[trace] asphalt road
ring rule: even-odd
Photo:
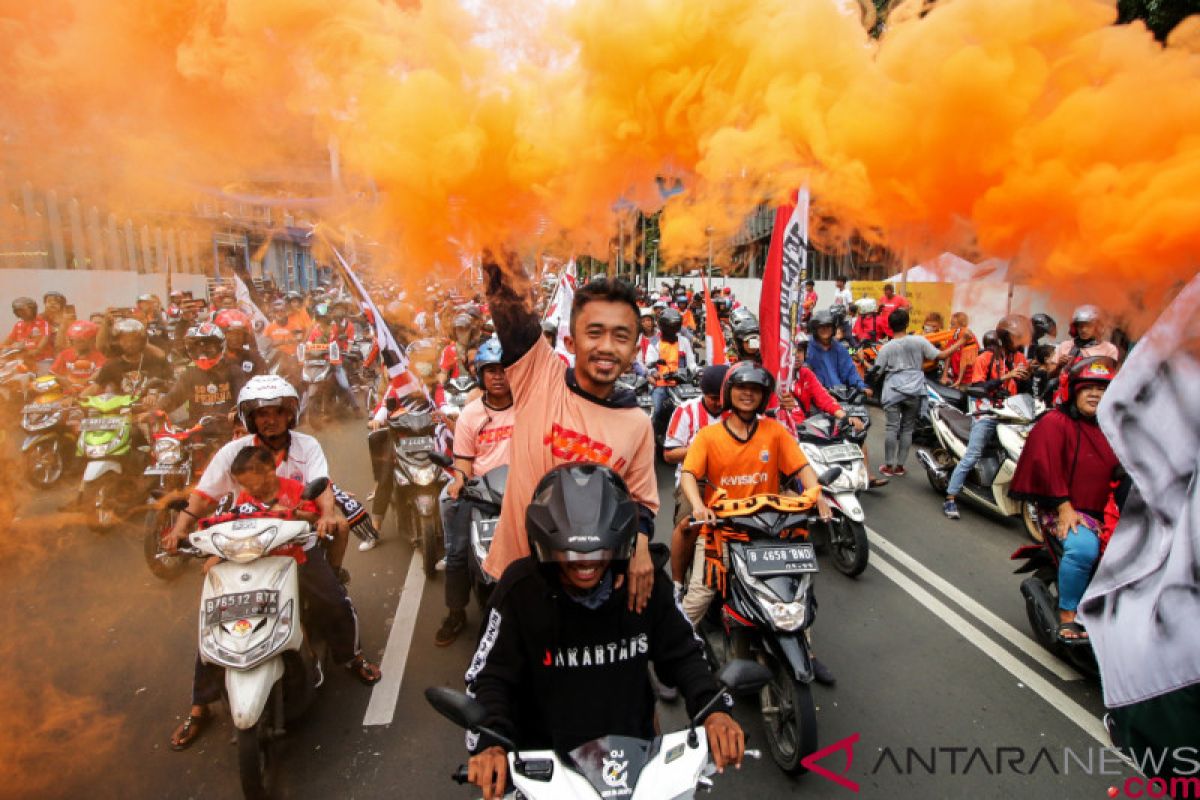
[[[1098,684],[1077,677],[1033,643],[1008,555],[1024,542],[1020,527],[965,508],[961,522],[946,521],[913,456],[909,475],[863,498],[874,539],[870,568],[855,581],[825,565],[817,584],[816,650],[839,678],[836,688],[816,687],[820,745],[845,745],[819,763],[857,786],[856,790],[815,773],[789,779],[766,756],[716,780],[716,797],[847,797],[1097,798],[1133,772],[1110,757],[1103,762],[1109,774],[1086,774],[1075,760],[1064,774],[1064,746],[1100,772],[1101,704]],[[0,568],[6,599],[0,616],[0,651],[10,676],[2,685],[26,687],[3,702],[0,750],[9,750],[0,797],[232,798],[239,796],[231,723],[220,719],[188,752],[173,753],[166,739],[188,708],[200,574],[197,568],[169,585],[153,577],[142,562],[138,527],[100,537],[68,519],[37,517],[55,511],[69,493],[64,490],[25,495],[19,547],[6,546]],[[367,653],[385,660],[385,682],[370,690],[340,672],[329,677],[313,710],[286,740],[283,798],[464,798],[476,796],[447,779],[463,758],[462,734],[425,705],[421,691],[432,684],[459,687],[474,644],[468,635],[444,650],[431,643],[444,611],[440,578],[426,584],[390,517],[382,546],[368,553],[350,552],[347,562]],[[362,425],[345,423],[320,433],[338,481],[365,497],[371,486]],[[743,703],[736,711],[756,747],[764,745],[757,710]],[[661,469],[661,495],[670,505],[671,472]],[[663,726],[679,726],[682,712],[666,706]],[[875,425],[872,452],[882,452],[882,424]]]

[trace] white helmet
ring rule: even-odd
[[[872,298],[862,298],[856,302],[856,306],[860,314],[875,314],[878,310],[878,305],[876,300]]]
[[[244,386],[238,396],[237,408],[240,420],[249,433],[257,435],[257,429],[253,422],[252,412],[256,409],[269,406],[291,407],[292,415],[288,428],[294,428],[296,424],[299,397],[295,388],[285,379],[277,375],[267,374],[252,377]]]

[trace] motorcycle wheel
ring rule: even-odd
[[[1057,653],[1062,648],[1057,639],[1057,626],[1052,609],[1057,609],[1057,598],[1044,581],[1036,576],[1027,578],[1022,582],[1021,592],[1025,600],[1027,618],[1038,642],[1049,651]]]
[[[1021,515],[1024,529],[1027,536],[1033,541],[1037,543],[1044,543],[1044,534],[1038,522],[1037,515],[1037,507],[1035,503],[1028,501],[1023,501],[1021,508]]]
[[[160,557],[163,552],[161,544],[161,537],[164,532],[172,529],[178,516],[178,512],[172,509],[151,509],[146,512],[143,537],[143,554],[150,571],[159,579],[169,581],[177,579],[186,570],[186,558],[180,555]]]
[[[769,658],[773,678],[761,691],[761,713],[768,746],[772,757],[783,772],[793,775],[807,772],[801,761],[817,750],[817,724],[814,703],[809,685],[795,680],[786,665]]]
[[[248,800],[268,800],[272,783],[270,779],[275,763],[274,729],[267,721],[272,712],[270,704],[258,722],[250,729],[237,731],[238,759],[239,776],[244,797]],[[277,686],[273,694],[279,690]]]
[[[82,507],[86,510],[88,517],[88,527],[95,532],[104,533],[111,531],[120,521],[118,506],[119,487],[114,473],[107,473],[84,488]]]
[[[854,578],[861,574],[867,566],[869,555],[869,542],[865,527],[862,523],[843,517],[836,524],[830,523],[829,545],[836,569],[844,575]]]
[[[420,536],[420,546],[422,557],[422,565],[426,578],[433,578],[436,574],[436,567],[441,554],[439,545],[442,541],[442,535],[437,521],[433,516],[427,517],[416,514],[415,518]]]
[[[943,448],[938,448],[931,451],[930,454],[937,465],[943,472],[945,477],[939,477],[926,469],[927,478],[934,491],[944,496],[948,487],[950,474],[955,466],[955,462]]]
[[[47,439],[40,442],[24,453],[25,473],[31,484],[36,487],[47,488],[56,483],[62,476],[64,469],[64,463],[60,447],[57,441]]]

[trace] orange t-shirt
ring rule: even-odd
[[[589,462],[607,465],[624,479],[634,501],[657,513],[659,507],[654,461],[654,439],[649,417],[637,406],[614,409],[586,399],[570,389],[565,380],[566,365],[540,336],[532,349],[506,370],[514,400],[513,428],[509,452],[510,471],[496,533],[484,568],[498,579],[509,564],[530,554],[524,519],[536,485],[549,470],[564,463]]]
[[[752,435],[747,441],[741,442],[726,428],[726,423],[710,425],[701,429],[691,444],[682,466],[683,470],[708,483],[705,499],[708,503],[719,488],[723,489],[730,499],[742,499],[758,494],[779,492],[780,475],[790,476],[800,471],[808,462],[795,439],[782,424],[768,418],[760,418]]]

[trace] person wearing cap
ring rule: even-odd
[[[1010,496],[1036,502],[1044,529],[1052,530],[1063,547],[1058,569],[1059,621],[1058,638],[1067,644],[1089,638],[1087,632],[1076,620],[1077,608],[1116,523],[1106,518],[1114,488],[1121,476],[1119,462],[1096,418],[1097,410],[1107,388],[1117,371],[1117,360],[1102,355],[1083,359],[1069,369],[1067,402],[1043,415],[1030,430],[1011,483]]]

